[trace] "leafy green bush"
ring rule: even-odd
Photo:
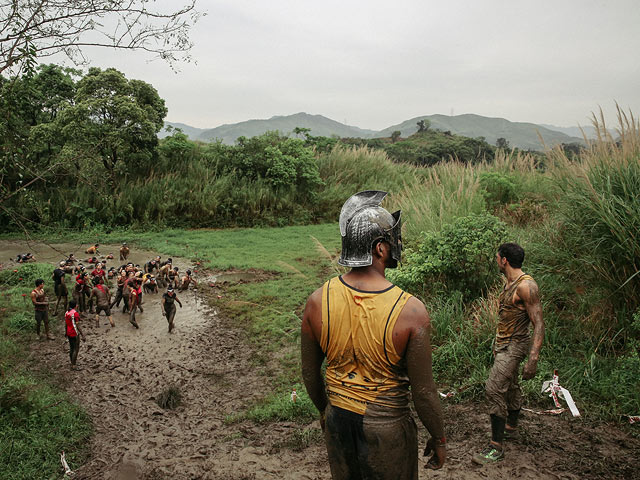
[[[405,266],[391,273],[392,281],[406,290],[424,297],[441,290],[459,291],[467,298],[475,298],[497,279],[494,259],[497,248],[503,241],[506,233],[506,225],[493,215],[484,214],[464,217],[444,226],[440,231],[426,234],[416,250],[407,252]]]
[[[516,184],[511,176],[503,173],[492,171],[482,172],[479,177],[479,181],[484,198],[489,206],[505,205],[513,202],[517,200]]]

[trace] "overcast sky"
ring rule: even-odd
[[[640,115],[640,5],[637,0],[522,1],[516,0],[408,1],[198,0],[198,9],[207,13],[192,31],[194,64],[182,64],[177,75],[163,61],[147,62],[145,54],[99,50],[89,52],[93,65],[118,68],[130,78],[142,79],[154,85],[166,101],[169,111],[167,120],[205,128],[252,119],[303,112],[322,115],[363,128],[381,129],[419,115],[476,113],[481,115],[565,126],[589,123],[590,113],[602,105],[612,124],[614,101]]]

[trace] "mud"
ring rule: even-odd
[[[168,334],[166,320],[161,314],[158,294],[143,295],[145,312],[136,314],[141,329],[135,330],[121,312],[114,309],[115,328],[111,329],[105,316],[101,316],[99,328],[90,320],[83,324],[87,340],[81,345],[78,361],[79,371],[69,370],[68,347],[59,322],[54,341],[33,342],[32,357],[52,371],[63,386],[90,414],[95,428],[86,465],[71,465],[79,479],[330,479],[326,452],[317,422],[307,427],[285,421],[256,426],[253,422],[229,423],[228,418],[267,394],[265,379],[256,373],[251,361],[255,353],[246,341],[246,331],[235,326],[233,320],[223,318],[208,306],[206,298],[222,293],[226,283],[211,287],[204,272],[199,272],[199,291],[177,292],[185,308],[177,308],[175,333]],[[420,456],[420,478],[472,479],[640,479],[640,440],[614,425],[597,425],[569,417],[547,417],[525,413],[522,418],[520,439],[506,443],[506,459],[495,466],[474,467],[470,457],[488,442],[488,419],[481,404],[452,405],[444,400],[445,429],[448,442],[448,460],[441,471],[425,470],[426,458]],[[63,244],[53,246],[57,251],[46,246],[0,241],[0,261],[5,267],[14,266],[7,258],[29,251],[40,261],[56,262],[75,250],[79,259],[87,246]],[[178,386],[183,402],[176,410],[164,410],[155,403],[158,395],[170,385]],[[133,247],[129,259],[140,264],[156,255],[152,252],[143,252]],[[426,434],[418,419],[420,448],[424,448]],[[192,265],[187,260],[174,258],[181,271]],[[101,246],[101,252],[117,254],[117,246]],[[107,265],[120,265],[117,257]],[[253,281],[248,276],[233,281]]]

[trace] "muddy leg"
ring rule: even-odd
[[[76,336],[75,339],[75,347],[73,351],[72,360],[72,364],[75,365],[76,365],[76,363],[79,351],[80,345],[80,341],[79,337]]]
[[[42,323],[41,315],[39,311],[36,311],[35,313],[36,327],[36,332],[39,337],[40,337],[41,331],[41,321]]]
[[[171,333],[174,327],[174,319],[176,311],[176,309],[174,305],[172,308],[168,309],[166,313],[168,322],[168,332]]]
[[[57,296],[57,300],[53,315],[55,316],[57,315],[58,307],[60,302],[61,296]],[[65,310],[63,311],[66,311],[66,301],[65,304]]]
[[[48,311],[45,311],[43,317],[46,338],[49,340],[53,340],[55,338],[50,334],[49,325]]]
[[[135,328],[139,328],[135,318],[135,314],[137,307],[134,303],[131,307],[130,318],[130,322]]]

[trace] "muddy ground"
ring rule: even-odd
[[[263,388],[268,382],[254,371],[251,360],[254,353],[246,338],[246,332],[208,306],[209,296],[224,295],[224,283],[212,288],[208,279],[202,278],[201,288],[178,294],[185,307],[177,311],[175,333],[168,334],[166,320],[161,314],[158,295],[144,295],[144,313],[137,315],[140,330],[134,329],[121,312],[114,312],[116,327],[111,329],[103,315],[98,326],[92,321],[85,321],[86,342],[82,343],[78,361],[81,370],[71,371],[68,366],[68,347],[60,324],[54,341],[33,342],[32,356],[56,373],[60,383],[90,413],[94,426],[90,458],[84,466],[72,465],[78,479],[330,479],[326,455],[317,424],[306,426],[285,422],[257,425],[251,422],[231,423],[227,419],[268,393]],[[487,443],[488,422],[482,406],[474,404],[452,405],[444,401],[449,458],[445,467],[436,472],[423,469],[426,460],[420,457],[420,478],[483,479],[590,479],[611,478],[640,479],[640,441],[613,425],[589,423],[581,419],[524,414],[520,438],[507,444],[505,461],[489,467],[474,467],[470,456]],[[0,260],[6,268],[15,266],[7,257],[30,250],[40,261],[57,262],[64,253],[84,251],[77,245],[29,245],[0,241]],[[171,384],[177,386],[182,394],[182,403],[176,410],[164,410],[155,403],[158,395]],[[155,255],[133,248],[130,260],[141,264]],[[182,271],[190,265],[187,260],[173,258]],[[99,249],[117,256],[117,245]],[[421,439],[427,433],[421,428]],[[121,263],[114,259],[109,265]],[[227,277],[235,281],[242,277]]]

